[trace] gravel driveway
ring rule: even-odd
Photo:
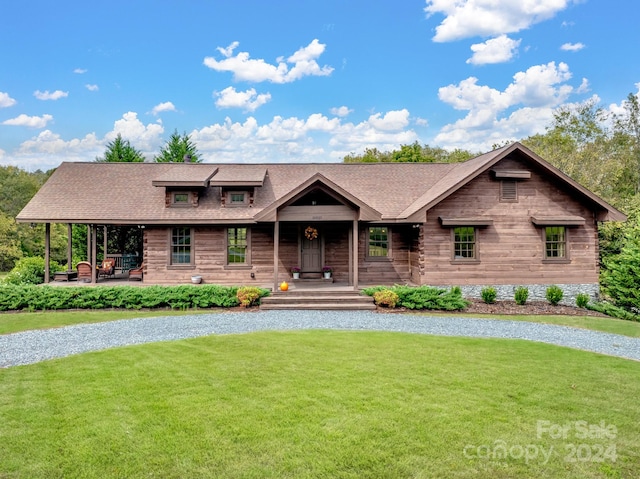
[[[0,335],[0,367],[31,364],[46,360],[87,352],[122,346],[203,336],[215,334],[234,334],[270,330],[293,330],[318,329],[388,331],[450,336],[520,339],[547,343],[640,361],[640,338],[635,338],[568,327],[515,321],[476,319],[465,317],[437,317],[366,312],[330,311],[266,311],[262,312],[204,314],[189,316],[147,318],[78,325],[45,330],[34,330],[4,335]]]

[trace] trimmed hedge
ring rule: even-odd
[[[363,289],[364,294],[372,296],[379,291],[386,290],[390,290],[398,295],[398,300],[397,305],[405,308],[417,310],[425,309],[430,310],[444,310],[448,311],[461,310],[468,306],[469,302],[462,297],[462,293],[460,287],[452,287],[450,290],[426,286],[415,287],[396,285],[392,287],[384,286],[376,286]]]
[[[2,284],[0,288],[0,311],[23,310],[94,309],[116,308],[131,309],[154,308],[188,309],[193,308],[233,307],[240,305],[237,295],[239,287],[235,286],[202,285],[158,286],[139,287],[135,286],[90,287],[86,286],[52,286],[16,285]],[[260,289],[260,298],[271,294],[265,289]]]

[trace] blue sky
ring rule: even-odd
[[[640,3],[634,1],[558,0],[297,0],[112,0],[108,2],[23,0],[0,5],[0,165],[16,165],[29,170],[54,168],[63,161],[93,161],[119,132],[151,160],[174,131],[190,134],[205,162],[334,162],[370,147],[388,151],[416,141],[434,146],[487,152],[493,143],[520,139],[542,131],[551,122],[553,111],[560,106],[594,98],[606,109],[617,110],[629,93],[639,93]]]

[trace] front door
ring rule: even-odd
[[[321,240],[319,236],[314,239],[308,239],[303,233],[302,237],[301,256],[301,272],[321,272],[322,268],[322,255]]]

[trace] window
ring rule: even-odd
[[[170,261],[172,265],[190,265],[192,256],[191,245],[191,229],[187,227],[172,228],[171,241],[171,259]]]
[[[246,191],[225,191],[223,197],[225,206],[244,206],[249,204],[249,193]]]
[[[461,226],[453,228],[454,246],[454,260],[463,260],[476,259],[476,234],[474,226]]]
[[[544,229],[545,235],[545,259],[566,259],[566,230],[564,226],[551,226]]]
[[[249,263],[247,255],[248,251],[248,232],[246,227],[240,228],[228,228],[227,233],[227,264],[232,265],[245,265]]]
[[[166,191],[165,206],[168,207],[196,207],[198,204],[198,196],[199,196],[197,191]]]
[[[369,227],[368,232],[369,239],[368,240],[368,247],[367,254],[369,258],[386,258],[389,254],[389,229],[386,227]]]
[[[173,193],[173,203],[176,204],[187,204],[189,200],[189,196],[188,193]]]
[[[243,193],[230,193],[230,203],[233,204],[237,204],[242,203],[242,205],[245,201],[245,194]]]

